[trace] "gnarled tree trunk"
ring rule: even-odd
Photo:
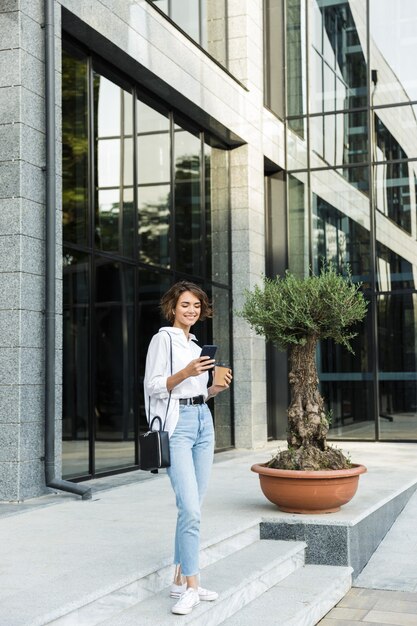
[[[291,401],[288,410],[288,449],[277,454],[268,465],[272,467],[283,469],[307,470],[344,469],[350,467],[350,462],[340,450],[328,446],[326,439],[329,426],[324,409],[324,401],[319,391],[319,381],[317,373],[315,357],[316,355],[317,337],[308,337],[306,345],[295,345],[291,347],[289,357],[290,365],[289,380],[291,392]]]
[[[289,381],[291,392],[291,401],[288,411],[288,435],[287,439],[289,447],[296,449],[312,445],[322,451],[327,448],[326,437],[329,425],[324,412],[324,402],[319,392],[318,386],[319,382],[315,360],[317,341],[316,337],[308,337],[306,345],[294,345],[290,350],[289,360],[290,364]]]

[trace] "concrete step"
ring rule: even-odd
[[[130,579],[128,583],[121,578],[119,584],[113,583],[111,589],[108,585],[102,588],[98,585],[95,590],[89,589],[86,595],[80,593],[77,599],[78,603],[74,608],[74,600],[69,604],[63,603],[61,607],[54,606],[54,615],[46,613],[35,623],[57,626],[94,626],[103,620],[117,614],[124,609],[134,605],[157,593],[171,584],[173,575],[173,567],[170,559],[168,564],[160,563],[155,570]],[[234,553],[239,550],[259,541],[259,523],[248,526],[236,527],[234,534],[224,534],[213,537],[201,545],[200,558],[200,564],[202,569]]]
[[[170,612],[174,601],[169,596],[169,587],[108,619],[99,622],[101,626],[172,626],[178,624],[191,624],[195,626],[216,626],[275,585],[304,564],[305,543],[301,542],[265,541],[256,542],[206,567],[201,573],[203,586],[219,591],[219,598],[214,602],[201,602],[189,615],[175,616]]]
[[[294,571],[294,572],[229,618],[222,622],[222,626],[253,626],[259,622],[259,616],[269,615],[269,622],[278,626],[314,626],[341,600],[351,587],[352,575],[352,567],[313,565],[307,565]],[[271,621],[274,615],[276,620]]]

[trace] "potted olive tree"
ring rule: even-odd
[[[284,277],[269,278],[264,277],[262,286],[257,286],[251,291],[247,291],[243,309],[238,314],[247,320],[256,333],[263,336],[281,350],[289,350],[289,382],[291,397],[288,413],[287,450],[280,451],[267,463],[253,465],[252,470],[259,473],[262,489],[266,496],[283,510],[294,512],[328,512],[337,510],[353,496],[357,488],[359,474],[366,471],[365,466],[352,464],[339,448],[329,446],[326,439],[329,423],[320,391],[316,363],[316,350],[319,340],[332,339],[352,352],[351,339],[357,335],[354,325],[363,320],[367,310],[367,304],[358,284],[353,283],[350,274],[346,277],[339,275],[332,263],[323,266],[320,274],[301,279],[287,271]],[[327,490],[336,491],[336,499],[319,493],[316,481]],[[309,494],[314,483],[313,501],[308,503]]]

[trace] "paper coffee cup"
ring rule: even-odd
[[[213,381],[214,385],[225,386],[227,386],[227,382],[225,380],[225,376],[230,370],[229,366],[223,365],[216,365],[214,369],[214,379]]]

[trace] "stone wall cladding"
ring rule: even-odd
[[[0,268],[0,392],[0,500],[16,501],[45,493],[43,458],[44,454],[44,237],[45,193],[44,58],[43,0],[4,0],[0,7]]]

